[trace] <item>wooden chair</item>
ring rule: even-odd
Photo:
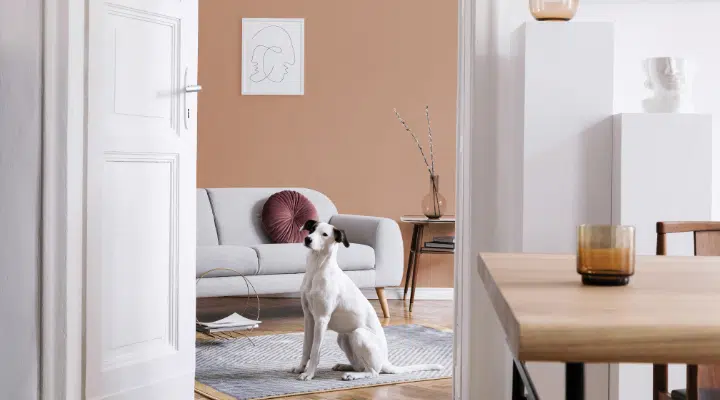
[[[687,388],[682,390],[674,390],[668,398],[668,365],[653,365],[653,400],[669,399],[674,400],[720,400],[720,365],[707,366],[687,365]],[[693,233],[694,239],[694,255],[699,256],[720,256],[720,222],[658,222],[656,226],[657,240],[656,255],[667,255],[666,233]],[[718,316],[707,316],[713,318]]]

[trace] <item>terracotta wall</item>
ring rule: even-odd
[[[422,139],[426,140],[424,104],[430,105],[435,143],[436,168],[441,180],[441,191],[448,199],[450,212],[454,212],[455,190],[455,128],[457,57],[457,1],[379,0],[355,1],[319,0],[200,0],[199,82],[205,87],[199,98],[198,163],[198,187],[310,187],[327,194],[336,204],[341,213],[373,215],[398,219],[402,214],[419,214],[421,198],[428,192],[428,175],[415,144],[395,118],[392,108],[397,108]],[[241,96],[241,21],[242,17],[302,17],[306,19],[305,96]],[[452,287],[452,257],[445,255],[424,255],[417,285],[428,287]],[[407,249],[411,227],[401,224]],[[426,236],[452,233],[452,229],[429,231]]]

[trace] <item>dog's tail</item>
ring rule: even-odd
[[[420,371],[436,371],[444,369],[444,366],[437,364],[421,364],[406,366],[395,366],[389,363],[382,366],[381,373],[390,374],[397,374],[413,372]]]

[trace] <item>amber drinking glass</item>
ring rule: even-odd
[[[582,275],[582,282],[587,285],[621,286],[629,283],[630,277],[634,274],[635,266],[635,230],[634,226],[610,225],[580,225],[578,229],[577,272]]]
[[[536,20],[543,21],[569,21],[574,17],[577,10],[579,0],[529,0],[529,6],[531,14]]]

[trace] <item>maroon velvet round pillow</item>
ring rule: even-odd
[[[307,233],[306,231],[300,231],[306,221],[311,220],[318,220],[317,210],[307,197],[298,192],[289,190],[284,190],[270,196],[263,207],[261,219],[264,230],[271,240],[275,243],[302,243]]]

